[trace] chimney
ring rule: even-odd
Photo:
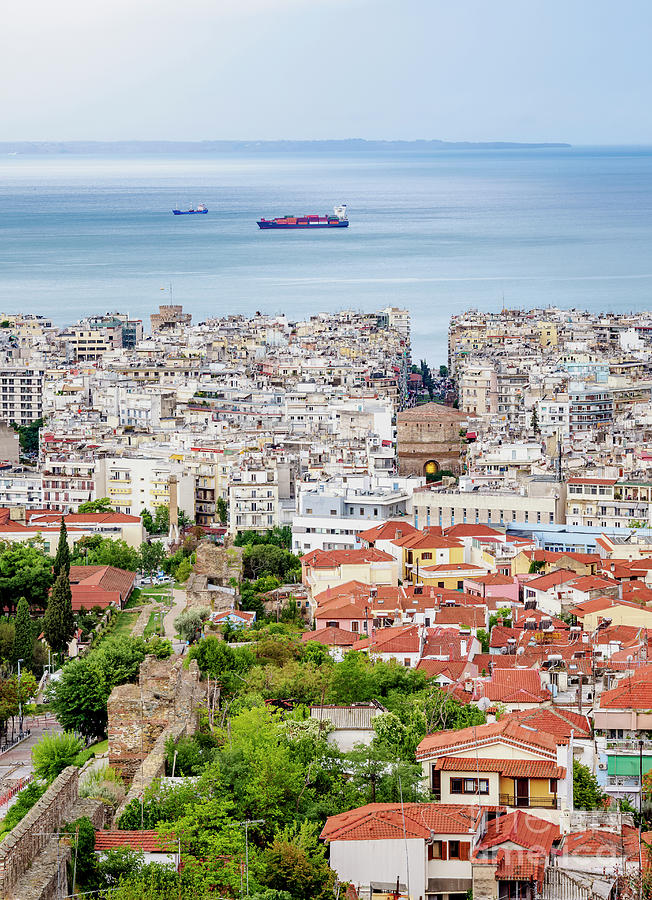
[[[11,522],[16,522],[22,524],[26,524],[26,506],[15,506],[9,508],[9,518]]]

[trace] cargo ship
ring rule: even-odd
[[[182,215],[205,214],[209,213],[207,208],[204,204],[200,204],[196,207],[191,207],[187,210],[173,209],[173,215]]]
[[[349,223],[346,212],[346,204],[334,207],[334,215],[318,216],[320,215],[287,216],[270,219],[261,218],[257,222],[259,229],[296,229],[337,228],[348,227]]]

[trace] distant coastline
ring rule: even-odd
[[[356,139],[336,140],[294,141],[290,140],[266,141],[195,141],[76,141],[30,142],[26,141],[0,142],[0,155],[42,155],[65,154],[71,155],[152,154],[204,154],[230,152],[250,152],[279,151],[292,152],[309,150],[324,151],[386,151],[487,150],[568,149],[572,144],[560,142],[525,143],[496,141],[490,142],[451,142],[440,140],[388,141]]]

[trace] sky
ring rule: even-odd
[[[566,141],[576,144],[652,144],[652,55],[649,50],[652,27],[652,4],[647,0],[287,0],[22,0],[4,6],[0,71],[0,140],[250,140],[347,138],[542,141]]]

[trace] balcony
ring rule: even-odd
[[[522,808],[558,809],[558,797],[542,798],[524,797],[516,796],[512,793],[499,794],[500,805]]]

